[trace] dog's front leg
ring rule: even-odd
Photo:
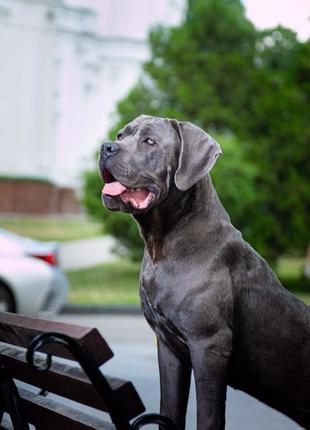
[[[191,366],[189,356],[179,357],[181,356],[175,354],[165,343],[158,339],[158,354],[160,377],[161,403],[160,410],[161,414],[170,417],[177,425],[179,430],[185,429],[185,423],[191,375]]]
[[[205,342],[199,342],[191,347],[191,357],[194,374],[196,390],[197,408],[197,430],[225,430],[225,408],[227,384],[227,375],[228,357],[222,354],[209,344]]]

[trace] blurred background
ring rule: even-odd
[[[310,72],[310,2],[306,0],[136,0],[0,0],[0,254],[0,305],[5,309],[34,313],[39,310],[58,311],[68,289],[68,304],[75,305],[110,306],[138,306],[138,278],[142,244],[136,225],[128,215],[109,213],[102,207],[100,198],[102,186],[96,167],[97,151],[103,139],[113,138],[118,128],[142,113],[176,118],[194,122],[215,137],[223,147],[223,154],[211,174],[219,195],[233,222],[251,244],[273,267],[285,286],[310,304],[309,264],[306,257],[310,234],[309,212]],[[22,304],[32,296],[20,291],[35,282],[42,284],[43,275],[37,276],[40,270],[45,272],[46,291],[35,307]],[[26,269],[28,285],[24,286],[20,280]],[[21,274],[16,281],[17,266]],[[59,287],[57,295],[52,284]]]

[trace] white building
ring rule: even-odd
[[[140,74],[142,64],[149,56],[146,35],[153,23],[174,24],[179,20],[182,12],[176,0],[97,0],[97,8],[77,6],[73,0],[0,0],[0,177],[22,177],[46,179],[60,187],[77,187],[81,173],[93,163],[94,152],[112,124],[111,116],[115,109],[117,100],[125,96]],[[95,0],[84,0],[85,6],[93,6]]]

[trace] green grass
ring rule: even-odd
[[[284,257],[280,258],[276,268],[276,272],[282,283],[285,287],[291,291],[294,295],[298,297],[308,305],[310,305],[310,281],[303,276],[305,259],[298,257]]]
[[[130,262],[125,260],[121,260],[116,262],[105,264],[88,269],[69,271],[67,273],[70,285],[69,295],[68,299],[70,303],[79,304],[102,305],[135,305],[139,304],[139,294],[138,292],[140,264]]]
[[[276,270],[277,275],[282,279],[294,279],[298,278],[302,275],[304,266],[304,258],[296,257],[281,257],[279,260],[275,270]]]
[[[30,217],[0,217],[0,228],[6,229],[18,234],[40,240],[64,241],[80,239],[97,236],[102,234],[102,225],[86,218],[85,219],[44,217]]]
[[[140,264],[131,262],[126,260],[120,260],[114,263],[105,264],[87,269],[67,272],[70,284],[69,297],[69,303],[76,304],[99,305],[117,306],[120,305],[139,305],[139,296],[138,289]],[[290,280],[299,279],[303,264],[303,259],[299,258],[290,258],[286,257],[279,260],[277,267],[277,273],[285,285],[285,279]],[[307,303],[310,304],[310,289],[309,294],[302,292],[293,292]]]

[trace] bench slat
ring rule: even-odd
[[[113,353],[104,339],[96,328],[92,328],[51,321],[7,313],[0,313],[0,341],[27,348],[35,337],[40,334],[52,331],[61,332],[71,337],[81,343],[85,349],[87,349],[99,367],[101,365],[112,357]],[[66,358],[72,359],[70,352],[63,346],[54,344],[47,347],[43,347],[42,351],[50,350],[55,355]]]
[[[58,360],[54,359],[51,367],[48,372],[40,372],[30,367],[25,359],[25,350],[15,348],[0,342],[0,361],[5,365],[12,377],[27,383],[44,389],[51,392],[67,398],[101,410],[107,411],[107,407],[81,368],[66,363],[62,363]],[[125,416],[129,420],[137,416],[145,410],[144,406],[132,383],[116,378],[105,376],[116,395]],[[36,364],[44,364],[44,358],[36,356]]]
[[[60,403],[53,399],[43,397],[24,389],[19,388],[19,392],[21,397],[21,401],[24,415],[28,422],[39,428],[46,430],[64,429],[65,430],[115,430],[115,427],[112,423],[106,422],[91,415],[80,411],[71,407],[66,406],[62,403]]]

